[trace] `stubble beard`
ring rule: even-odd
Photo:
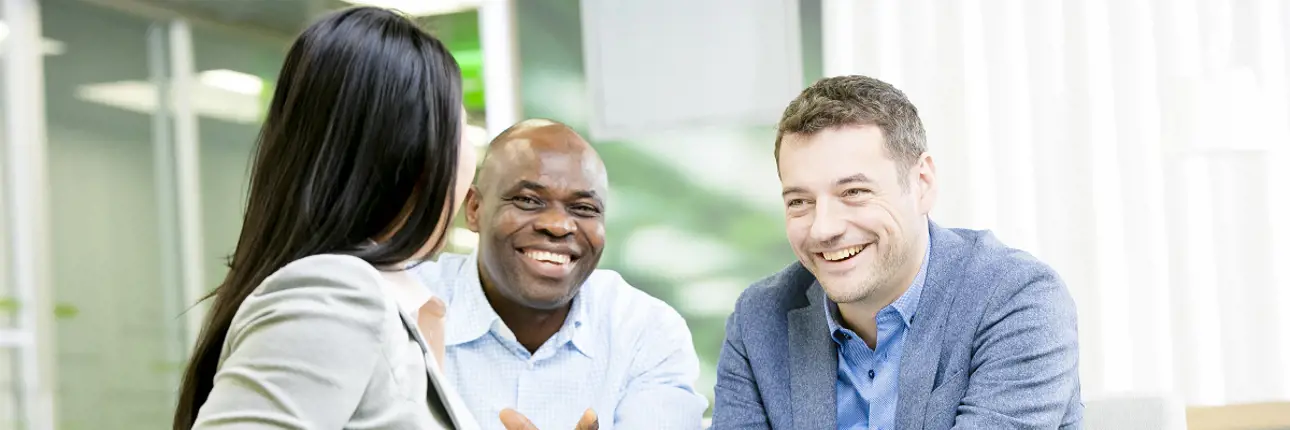
[[[821,284],[827,296],[834,302],[840,304],[870,301],[883,294],[884,287],[888,287],[899,267],[903,267],[909,259],[908,250],[911,244],[903,243],[896,249],[890,249],[885,253],[878,256],[878,260],[871,266],[872,270],[858,274],[859,279],[854,280],[848,279],[840,280],[843,285],[839,285],[834,288]]]

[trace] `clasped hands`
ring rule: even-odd
[[[540,430],[533,423],[520,413],[512,409],[507,408],[501,411],[499,417],[506,430]],[[574,430],[598,430],[598,420],[593,410],[587,409],[576,425]]]

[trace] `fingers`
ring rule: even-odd
[[[499,418],[506,430],[538,430],[534,424],[523,415],[512,409],[506,408],[501,411]]]
[[[498,417],[506,430],[538,430],[536,426],[523,415],[512,409],[508,408],[502,410]],[[598,430],[598,419],[593,410],[589,408],[584,413],[576,425],[575,430]]]
[[[594,411],[589,408],[584,413],[576,425],[575,430],[598,430],[598,419]]]
[[[417,316],[417,325],[435,358],[437,364],[442,371],[445,358],[444,323],[446,312],[446,305],[439,297],[431,297],[419,310]]]

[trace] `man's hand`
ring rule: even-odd
[[[502,410],[499,417],[506,430],[539,430],[534,424],[523,415],[512,409],[507,408]],[[598,430],[598,420],[595,413],[592,409],[587,409],[576,425],[574,430]]]

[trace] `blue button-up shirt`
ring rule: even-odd
[[[836,304],[830,300],[826,300],[826,313],[831,336],[838,346],[838,365],[836,385],[837,423],[839,429],[894,430],[899,387],[898,376],[904,340],[916,312],[924,281],[931,241],[918,274],[906,292],[891,304],[881,309],[876,315],[877,331],[876,348],[871,348],[853,331],[843,327],[839,322],[840,315]]]
[[[561,329],[531,355],[490,306],[482,290],[476,255],[443,254],[436,262],[426,262],[414,269],[422,282],[447,303],[445,372],[483,429],[504,429],[497,417],[503,408],[513,408],[527,417],[540,429],[572,429],[587,407],[595,410],[601,429],[699,429],[708,401],[693,389],[699,374],[699,363],[687,324],[677,312],[663,302],[627,284],[616,271],[598,270],[583,284]]]

